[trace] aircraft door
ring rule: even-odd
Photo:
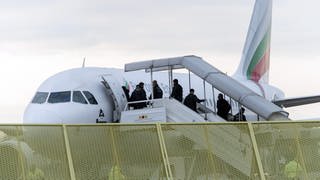
[[[105,86],[107,94],[111,96],[113,100],[114,104],[113,117],[113,121],[116,122],[120,121],[121,115],[121,113],[124,109],[127,103],[126,95],[125,94],[120,84],[114,76],[110,74],[107,75],[103,75],[102,78],[102,84]]]

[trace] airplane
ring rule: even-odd
[[[41,84],[32,100],[27,107],[24,114],[23,123],[88,123],[111,122],[115,121],[114,112],[115,106],[121,106],[122,110],[127,102],[121,86],[124,86],[132,91],[139,82],[145,82],[147,95],[151,94],[151,82],[149,77],[143,72],[125,72],[121,69],[107,68],[84,67],[64,71],[51,77]],[[236,72],[232,77],[240,83],[261,96],[281,107],[288,107],[318,102],[320,101],[320,96],[314,96],[284,99],[284,93],[278,88],[273,86],[268,83],[270,56],[272,1],[256,1],[240,63]],[[170,82],[166,79],[167,73],[160,73],[152,77],[158,81],[160,86],[164,91],[164,96],[169,97],[170,90],[169,87]],[[189,90],[188,81],[188,74],[175,73],[173,76],[178,79],[184,90],[183,94],[186,96]],[[105,86],[101,82],[106,79],[111,82],[113,90],[121,99],[118,105],[115,104],[114,99],[106,90]],[[192,86],[198,94],[203,92],[202,82],[192,75]],[[215,99],[212,93],[208,92],[206,106],[212,109],[215,105]],[[233,113],[237,113],[239,106],[235,101],[229,100],[232,107]]]
[[[122,88],[125,87],[132,92],[136,85],[140,82],[144,82],[148,97],[151,93],[151,79],[155,79],[164,93],[164,97],[170,97],[170,80],[168,73],[164,72],[155,72],[151,78],[144,71],[126,72],[122,69],[93,67],[81,67],[64,71],[56,74],[46,80],[41,84],[25,111],[23,121],[26,124],[69,124],[108,123],[117,122],[121,114],[115,113],[115,109],[119,108],[122,112],[126,107],[128,102]],[[241,60],[236,73],[231,77],[235,80],[259,95],[279,106],[287,107],[317,102],[320,101],[320,96],[314,96],[286,99],[283,92],[278,88],[273,86],[268,83],[268,76],[270,57],[270,50],[272,1],[261,0],[257,0],[254,8]],[[26,127],[24,130],[26,139],[33,139],[33,141],[22,144],[23,148],[23,155],[30,160],[32,152],[44,146],[50,147],[51,142],[45,142],[41,138],[43,134],[55,136],[53,134],[43,133],[47,130],[34,127]],[[204,92],[203,85],[203,81],[195,75],[191,74],[190,78],[191,85],[189,85],[189,75],[186,73],[174,73],[172,77],[178,79],[184,90],[183,95],[187,95],[190,87],[195,89],[196,94]],[[217,94],[213,95],[213,92],[207,91],[205,95],[201,95],[207,97],[206,106],[210,109],[214,109]],[[1,142],[0,147],[7,146],[18,149],[17,140],[13,140]],[[239,106],[234,100],[230,100],[233,114],[237,113]],[[55,157],[54,152],[49,151],[47,157]],[[76,134],[79,138],[77,140],[81,141],[81,134],[78,130]],[[9,135],[10,131],[5,129],[0,130]],[[91,149],[90,153],[95,154],[94,149]],[[128,133],[127,136],[133,136]],[[101,132],[102,137],[104,132]],[[103,143],[109,143],[105,141]]]

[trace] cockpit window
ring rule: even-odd
[[[98,103],[95,98],[91,93],[87,91],[83,91],[83,92],[90,104],[98,104]]]
[[[50,93],[48,101],[48,103],[61,103],[70,102],[71,98],[71,91],[64,91],[62,92],[54,92]]]
[[[37,92],[32,101],[32,103],[37,104],[41,104],[45,103],[49,93],[47,92]]]
[[[88,104],[86,100],[80,91],[73,91],[73,94],[72,101],[78,103],[84,104]]]

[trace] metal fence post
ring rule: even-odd
[[[71,180],[76,180],[75,175],[75,173],[72,159],[70,147],[69,140],[67,132],[66,125],[62,125],[63,129],[63,133],[64,137],[66,150],[68,162],[69,167],[70,175]]]
[[[250,135],[252,143],[255,156],[258,166],[260,176],[261,180],[265,180],[266,178],[265,179],[265,174],[264,172],[262,163],[260,155],[258,148],[257,142],[255,137],[253,128],[251,123],[247,123],[248,125]]]
[[[162,132],[161,124],[159,123],[157,123],[156,126],[159,140],[161,152],[164,164],[164,166],[166,173],[167,177],[169,180],[173,180],[172,172],[171,169],[169,160],[165,144],[164,139]]]

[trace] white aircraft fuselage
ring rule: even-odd
[[[105,88],[102,83],[102,76],[107,75],[114,79],[118,86],[125,86],[129,89],[131,94],[135,87],[140,82],[144,82],[148,99],[151,93],[151,75],[142,71],[124,73],[122,69],[104,68],[80,68],[68,70],[57,74],[49,78],[39,87],[35,96],[24,112],[24,123],[46,123],[50,124],[63,123],[69,124],[76,123],[90,123],[113,122],[114,101],[107,93]],[[206,94],[204,97],[204,90],[203,81],[194,75],[191,75],[191,88],[195,89],[196,95],[201,99],[206,99],[206,106],[212,109],[214,108],[218,93],[216,90],[215,97],[213,97],[212,87],[206,84]],[[284,96],[283,92],[276,88],[267,84],[258,84],[250,80],[240,79],[239,82],[261,95],[270,100]],[[153,79],[158,81],[160,87],[164,93],[164,97],[169,97],[170,92],[169,87],[168,73],[163,72],[159,72],[153,74]],[[183,87],[183,97],[189,94],[189,75],[184,73],[174,73],[173,77],[179,80],[179,84]],[[233,114],[237,113],[239,108],[235,101],[231,101],[232,109]],[[97,103],[92,103],[84,93],[88,92],[92,94]],[[44,100],[37,102],[37,93],[42,93]],[[78,94],[82,97],[82,101],[76,100],[80,98],[75,96]],[[120,92],[123,98],[125,98],[124,92]],[[59,98],[59,93],[64,96]]]

